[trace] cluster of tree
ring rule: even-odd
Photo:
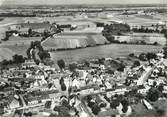
[[[156,59],[157,57],[158,56],[154,53],[150,52],[151,53],[141,53],[138,58],[142,61],[148,61],[146,60]]]
[[[97,114],[101,111],[100,107],[96,102],[92,101],[92,97],[90,96],[91,95],[87,96],[87,101],[88,105],[91,109],[93,114],[95,115],[99,115]]]
[[[98,27],[104,27],[106,25],[103,23],[97,22],[96,25]]]
[[[12,58],[12,60],[6,60],[6,59],[1,62],[1,65],[4,66],[15,64],[19,64],[25,62],[26,58],[21,55],[19,55],[15,54]]]
[[[54,111],[59,113],[57,114],[59,115],[56,114],[52,114],[48,116],[50,117],[70,117],[69,110],[70,109],[65,106],[55,106]]]
[[[160,98],[159,97],[163,96],[162,95],[161,91],[158,89],[162,89],[161,88],[157,89],[159,88],[151,87],[153,88],[150,88],[147,94],[147,98],[151,101],[155,102],[156,101]]]
[[[113,97],[112,98],[110,101],[110,106],[112,109],[116,109],[121,103],[123,107],[122,109],[123,113],[126,113],[128,109],[129,103],[127,100],[128,99],[125,99],[123,95],[116,95]]]
[[[26,117],[32,117],[33,113],[32,115],[32,112],[30,112],[22,114]]]
[[[30,51],[33,49],[37,48],[41,51],[43,51],[43,49],[41,45],[41,42],[39,41],[32,42],[34,41],[32,41],[29,48],[28,47],[26,54],[27,52],[27,55],[28,59],[32,58],[33,55],[32,54]]]
[[[106,38],[108,41],[113,42],[114,40],[113,34],[114,35],[121,35],[121,33],[125,33],[130,31],[130,26],[127,24],[109,24],[111,25],[106,25],[104,26],[104,30],[102,32],[103,36],[106,37]]]
[[[41,42],[39,41],[32,42],[34,41],[32,41],[29,48],[28,48],[26,53],[27,53],[28,60],[29,59],[33,59],[38,65],[40,61],[47,65],[52,65],[53,63],[53,61],[51,61],[49,52],[43,49],[42,45],[41,47]],[[35,51],[38,50],[37,52]]]
[[[50,36],[51,36],[50,32],[48,30],[44,30],[44,32],[43,32],[41,41],[47,40],[46,39]]]

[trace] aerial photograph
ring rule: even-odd
[[[0,0],[0,117],[167,117],[167,0]]]

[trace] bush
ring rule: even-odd
[[[65,67],[65,63],[63,59],[61,59],[57,61],[57,63],[60,69],[64,69]]]
[[[74,72],[77,67],[77,64],[73,63],[71,64],[69,64],[69,70],[72,72]]]

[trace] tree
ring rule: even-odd
[[[47,58],[50,58],[50,54],[46,51],[39,51],[38,56],[39,54],[40,59],[43,60]]]
[[[61,84],[61,89],[62,91],[66,91],[66,86],[64,82]]]
[[[133,67],[141,66],[140,65],[140,61],[134,61]]]
[[[62,76],[59,82],[60,86],[63,82],[64,84],[64,78]]]
[[[13,63],[19,64],[17,63],[22,63],[26,60],[25,59],[22,55],[18,55],[16,53],[13,57]]]
[[[30,27],[28,30],[28,35],[30,36],[32,33],[32,29]]]
[[[139,59],[142,61],[146,61],[147,60],[146,55],[145,53],[141,53],[139,56]]]
[[[164,58],[167,58],[167,45],[163,48],[164,54]]]
[[[91,101],[87,103],[89,104],[88,105],[91,109],[93,106],[94,104],[95,106],[95,102]]]
[[[30,117],[32,117],[32,112],[28,112],[27,115]]]
[[[50,36],[49,33],[48,29],[47,31],[46,29],[43,34],[44,38],[46,38]]]
[[[153,101],[157,101],[161,94],[160,90],[159,92],[158,89],[154,88],[150,88],[148,94],[147,92],[147,96],[149,100],[155,102]]]
[[[126,79],[124,85],[129,86],[130,86],[131,82],[129,79]]]
[[[128,109],[128,106],[123,106],[122,110],[124,114],[125,113],[126,113]]]
[[[88,95],[87,98],[87,102],[90,102],[92,100],[92,96],[90,95]]]
[[[58,116],[56,115],[52,116],[54,115],[48,117],[52,117],[70,117],[69,110],[67,107],[63,106],[57,106],[54,108],[54,112],[55,111],[59,113]]]
[[[99,64],[104,64],[105,58],[101,58],[99,59],[98,60]]]
[[[63,59],[61,59],[57,61],[57,63],[59,67],[61,70],[65,68],[65,63]]]
[[[156,46],[160,44],[158,42],[154,42],[153,45],[157,45]]]
[[[124,114],[125,113],[126,113],[128,109],[128,106],[129,104],[127,100],[123,99],[121,102],[121,103],[123,106],[122,110]]]
[[[110,102],[110,106],[112,109],[116,109],[117,105],[118,107],[120,103],[118,100],[112,100],[114,101]]]
[[[164,89],[164,86],[161,82],[161,84],[159,84],[158,89],[161,93]]]
[[[85,60],[84,63],[85,66],[88,67],[90,66],[90,63],[89,62]]]
[[[132,57],[136,56],[133,54],[135,53],[131,53],[127,56]]]
[[[94,115],[98,115],[98,114],[100,111],[100,107],[96,104],[94,104],[92,108],[92,112]]]
[[[154,59],[158,58],[157,57],[155,53],[148,53],[147,52],[146,57],[148,60]]]
[[[77,64],[73,63],[71,64],[69,64],[69,70],[72,72],[74,72],[77,67]]]
[[[50,66],[52,66],[54,63],[53,59],[52,61],[51,58],[45,58],[43,61],[44,64]]]

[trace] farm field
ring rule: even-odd
[[[70,49],[75,48],[73,49],[83,47],[92,46],[104,44],[109,43],[105,38],[105,37],[100,34],[92,35],[86,35],[88,34],[83,35],[79,35],[73,34],[75,35],[59,35],[53,38],[51,37],[47,39],[47,40],[42,43],[43,47],[48,50],[51,49]]]
[[[1,45],[0,48],[0,53],[1,57],[3,54],[4,53],[8,55],[8,52],[11,56],[11,58],[14,54],[18,54],[21,55],[26,56],[26,51],[29,47],[29,45],[17,45],[19,46],[13,45]],[[10,51],[5,51],[3,52],[4,48],[8,50]]]
[[[12,49],[6,48],[0,48],[0,61],[4,60],[4,59],[8,60],[12,59],[12,56],[16,53],[11,50]]]
[[[2,42],[2,44],[0,45],[7,46],[5,45],[10,46],[25,46],[23,45],[28,46],[26,45],[30,46],[30,43],[33,41],[40,41],[41,39],[41,37],[18,37],[20,36],[16,37],[12,36],[9,38],[9,40]]]
[[[120,57],[124,57],[131,53],[139,54],[143,52],[155,52],[160,51],[162,50],[162,46],[140,45],[131,45],[125,44],[127,45],[121,44],[110,44],[108,45],[104,45],[93,47],[84,48],[80,49],[72,50],[68,50],[60,51],[50,52],[52,60],[55,62],[60,59],[64,59],[67,63],[72,62],[79,61],[85,59],[97,58],[104,57],[111,57],[115,58]],[[17,54],[22,55],[26,57],[26,50],[27,50],[29,46],[27,45],[17,45],[19,46],[11,45],[5,45],[1,46],[0,47],[0,60],[11,58],[14,54]]]
[[[106,45],[94,47],[90,47],[81,49],[73,50],[62,51],[50,52],[51,56],[51,57],[54,61],[55,62],[60,59],[64,59],[67,63],[71,62],[78,61],[85,59],[97,58],[104,57],[114,57],[112,58],[122,57],[126,56],[131,53],[139,54],[143,52],[157,52],[162,50],[162,46],[157,46],[139,45],[131,45],[125,44],[127,45],[121,44],[108,44],[110,45]]]
[[[131,34],[125,34],[125,36],[115,36],[115,39],[120,41],[121,42],[126,41],[127,42],[131,42],[144,41],[149,44],[154,44],[156,42],[161,45],[165,45],[166,43],[166,39],[163,34],[155,33],[135,33]]]

